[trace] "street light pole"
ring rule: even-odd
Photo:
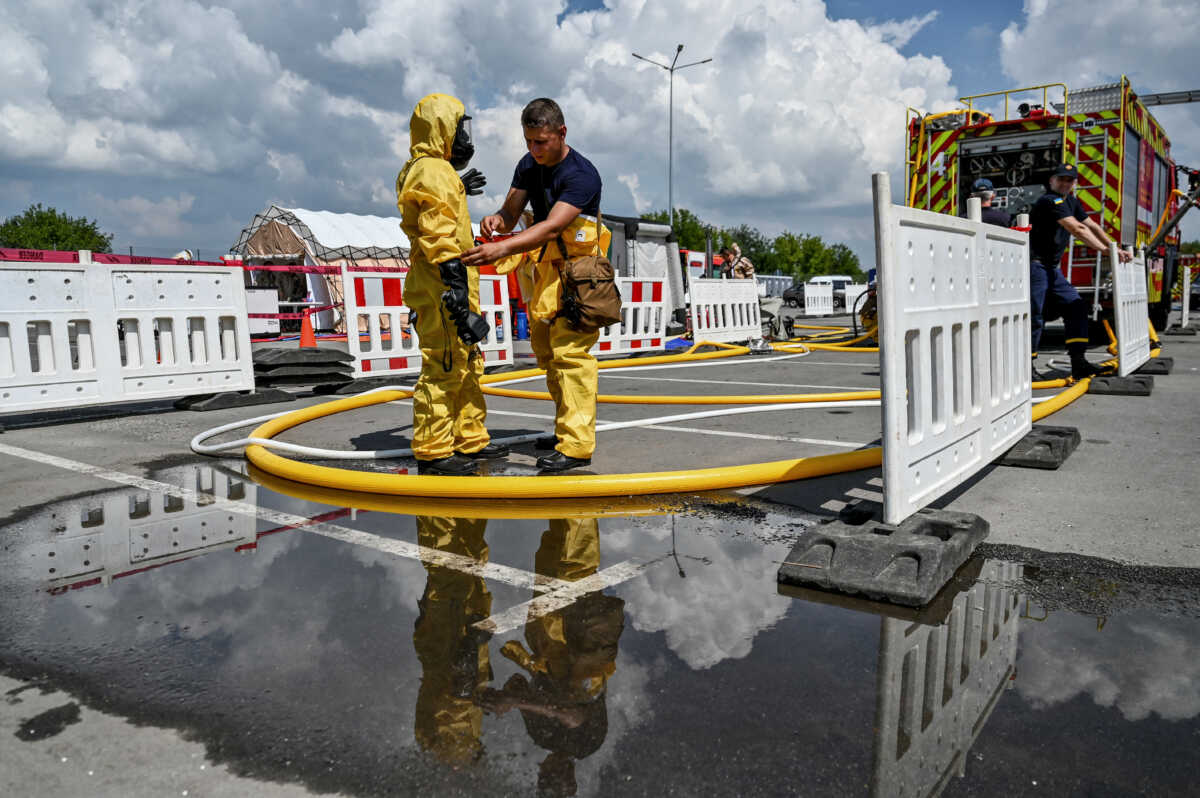
[[[673,84],[674,72],[693,66],[711,62],[714,59],[710,58],[677,66],[677,62],[684,47],[684,44],[678,44],[674,56],[670,65],[663,64],[635,53],[631,53],[634,57],[669,71],[669,123],[668,146],[668,187],[669,223],[673,230]]]

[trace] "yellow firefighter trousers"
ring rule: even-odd
[[[484,359],[476,347],[469,347],[458,338],[457,331],[442,305],[440,297],[445,288],[436,265],[414,262],[406,279],[404,301],[417,314],[416,327],[422,354],[422,371],[414,390],[412,448],[416,459],[425,461],[448,457],[456,451],[467,453],[476,452],[488,445],[490,439],[486,427],[486,404],[478,381],[484,370]],[[469,276],[471,310],[479,313],[479,280],[477,270],[470,269]],[[451,364],[448,371],[443,367],[446,360]]]
[[[550,324],[535,321],[531,326],[530,341],[539,368],[545,369],[548,390],[554,400],[556,411],[555,434],[558,439],[557,450],[567,456],[586,459],[591,457],[595,448],[596,397],[598,390],[598,363],[589,351],[598,340],[599,331],[585,333],[572,330],[565,319],[557,318]]]

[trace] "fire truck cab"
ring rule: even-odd
[[[964,215],[972,184],[979,178],[989,178],[996,190],[994,205],[1014,215],[1027,212],[1045,191],[1048,177],[1059,162],[1076,164],[1080,177],[1075,191],[1087,213],[1121,246],[1143,247],[1177,208],[1176,165],[1170,154],[1170,142],[1162,128],[1124,78],[1120,82],[1071,92],[1063,83],[961,97],[963,108],[927,115],[909,107],[906,122],[906,205],[954,215]],[[1109,299],[1107,261],[1082,243],[1074,240],[1064,256],[1060,268],[1085,298],[1092,298],[1095,319]],[[1170,291],[1163,293],[1164,275],[1171,286],[1180,237],[1176,228],[1148,258],[1148,290],[1155,327],[1163,328],[1170,305]]]

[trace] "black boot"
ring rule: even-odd
[[[545,436],[536,439],[534,442],[535,449],[540,450],[555,450],[559,442],[556,436]]]
[[[1091,363],[1081,356],[1078,358],[1072,358],[1071,369],[1071,374],[1072,378],[1077,380],[1092,377],[1103,373],[1106,369]]]
[[[478,464],[474,459],[456,453],[447,457],[431,460],[418,460],[418,474],[425,475],[458,476],[474,475],[478,473]]]
[[[501,459],[506,457],[510,454],[510,449],[507,445],[490,443],[481,449],[471,452],[456,451],[457,455],[477,460],[484,460]]]
[[[552,473],[559,472],[590,465],[590,458],[576,458],[568,456],[560,452],[556,451],[551,454],[538,459],[536,464],[539,471]]]

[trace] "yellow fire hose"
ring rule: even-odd
[[[607,475],[503,476],[456,477],[365,472],[305,463],[278,456],[259,444],[246,447],[246,459],[261,472],[319,488],[409,497],[469,499],[544,499],[632,496],[671,493],[687,493],[754,486],[816,477],[880,466],[882,450],[876,447],[850,452],[745,465],[674,471]],[[298,425],[333,414],[410,397],[410,389],[364,394],[300,409],[264,423],[251,434],[256,438],[271,438]],[[600,368],[615,368],[625,365],[645,365],[729,356],[748,352],[744,347],[722,346],[722,352],[694,353],[699,343],[685,354],[600,363]],[[1086,392],[1089,380],[1082,380],[1053,399],[1034,407],[1033,420],[1040,420]],[[539,368],[486,376],[480,382],[495,382],[541,374]],[[847,399],[851,393],[828,394],[824,398]],[[878,391],[854,393],[878,397]],[[743,397],[719,397],[741,401]],[[546,393],[533,398],[549,398]]]

